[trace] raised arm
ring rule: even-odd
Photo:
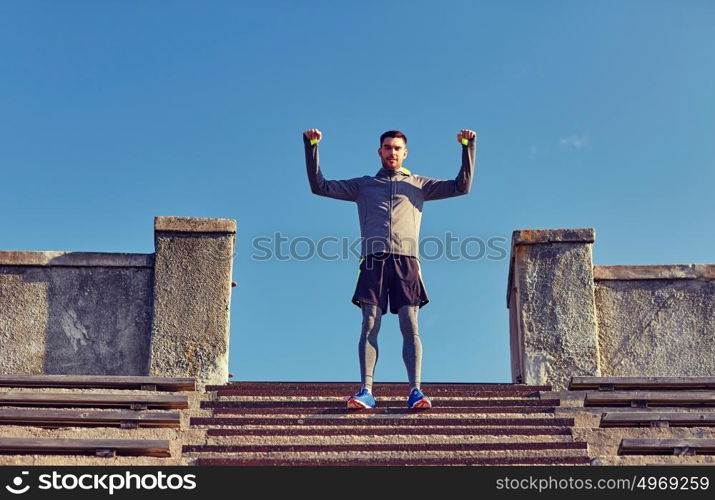
[[[447,180],[427,179],[422,187],[424,199],[425,201],[436,200],[458,196],[466,194],[470,191],[474,172],[476,151],[477,133],[471,130],[462,129],[456,137],[462,146],[461,167],[457,177],[453,180]]]
[[[322,138],[322,133],[316,129],[311,129],[303,132],[303,138],[307,171],[308,178],[311,190],[314,194],[341,200],[350,201],[357,201],[359,187],[358,183],[358,179],[336,180],[326,180],[322,175],[319,164],[318,144]]]

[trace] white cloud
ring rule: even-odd
[[[581,134],[573,134],[567,137],[560,138],[558,143],[562,146],[568,147],[572,147],[576,149],[580,149],[589,145],[589,138],[588,133],[583,133]]]

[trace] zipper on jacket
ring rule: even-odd
[[[395,184],[394,177],[390,177],[390,186],[389,215],[389,223],[388,246],[388,252],[392,253],[393,249],[393,237],[392,230],[393,222],[392,224],[393,204],[393,192],[395,189]]]

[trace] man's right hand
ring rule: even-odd
[[[304,137],[309,141],[315,141],[315,143],[319,143],[322,138],[322,133],[317,129],[309,129],[304,132]]]
[[[468,141],[474,141],[476,138],[476,132],[469,129],[461,129],[460,133],[457,136],[457,138],[458,142],[462,143],[462,140],[465,139]]]

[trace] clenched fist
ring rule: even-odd
[[[457,138],[458,142],[462,143],[462,139],[466,139],[468,141],[472,141],[476,139],[476,132],[468,129],[463,129],[458,133]]]
[[[319,143],[322,138],[322,133],[317,129],[309,129],[304,132],[304,137],[309,141],[316,141],[313,143]]]

